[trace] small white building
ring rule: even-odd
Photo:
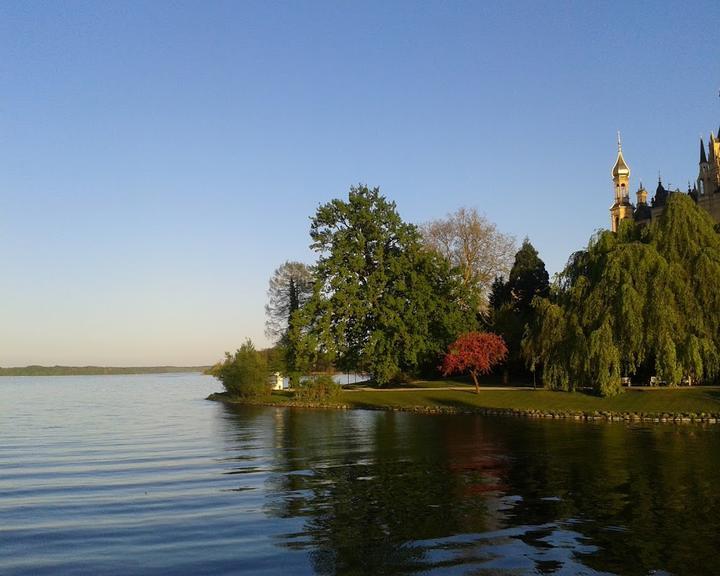
[[[283,390],[286,388],[284,379],[282,375],[278,372],[274,372],[270,377],[272,385],[272,390]]]

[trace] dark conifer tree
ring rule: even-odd
[[[540,259],[537,251],[526,237],[516,256],[507,283],[498,278],[494,281],[490,299],[492,307],[490,322],[494,330],[503,337],[508,347],[508,360],[502,368],[504,382],[509,384],[510,378],[520,381],[530,380],[531,375],[522,354],[521,345],[528,325],[532,320],[535,312],[532,306],[533,297],[547,297],[549,290],[549,278],[544,262]]]

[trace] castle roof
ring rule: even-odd
[[[612,176],[614,180],[621,176],[629,177],[630,173],[630,170],[624,159],[622,152],[622,148],[620,136],[618,131],[618,154],[617,159],[613,167],[612,172]]]
[[[660,179],[658,182],[658,186],[655,193],[652,203],[653,207],[660,206],[664,206],[667,200],[668,192],[661,183]]]
[[[616,162],[612,170],[612,174],[613,178],[617,178],[620,176],[629,176],[630,170],[623,157],[621,149],[619,150]]]

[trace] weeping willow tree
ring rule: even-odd
[[[602,230],[592,238],[587,249],[574,254],[557,280],[549,298],[535,298],[536,319],[523,340],[523,355],[532,366],[540,366],[544,384],[549,388],[567,390],[591,386],[604,396],[620,392],[622,376],[645,380],[654,375],[669,385],[677,385],[684,379],[691,383],[717,379],[720,361],[720,238],[709,215],[697,207],[689,195],[672,194],[661,216],[648,226],[640,227],[629,221],[623,222],[617,233]]]

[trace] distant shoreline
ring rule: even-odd
[[[120,367],[86,366],[50,366],[30,365],[32,366],[0,368],[0,377],[5,376],[67,376],[94,375],[124,375],[182,373],[203,373],[211,366],[191,366],[187,367],[173,366]]]

